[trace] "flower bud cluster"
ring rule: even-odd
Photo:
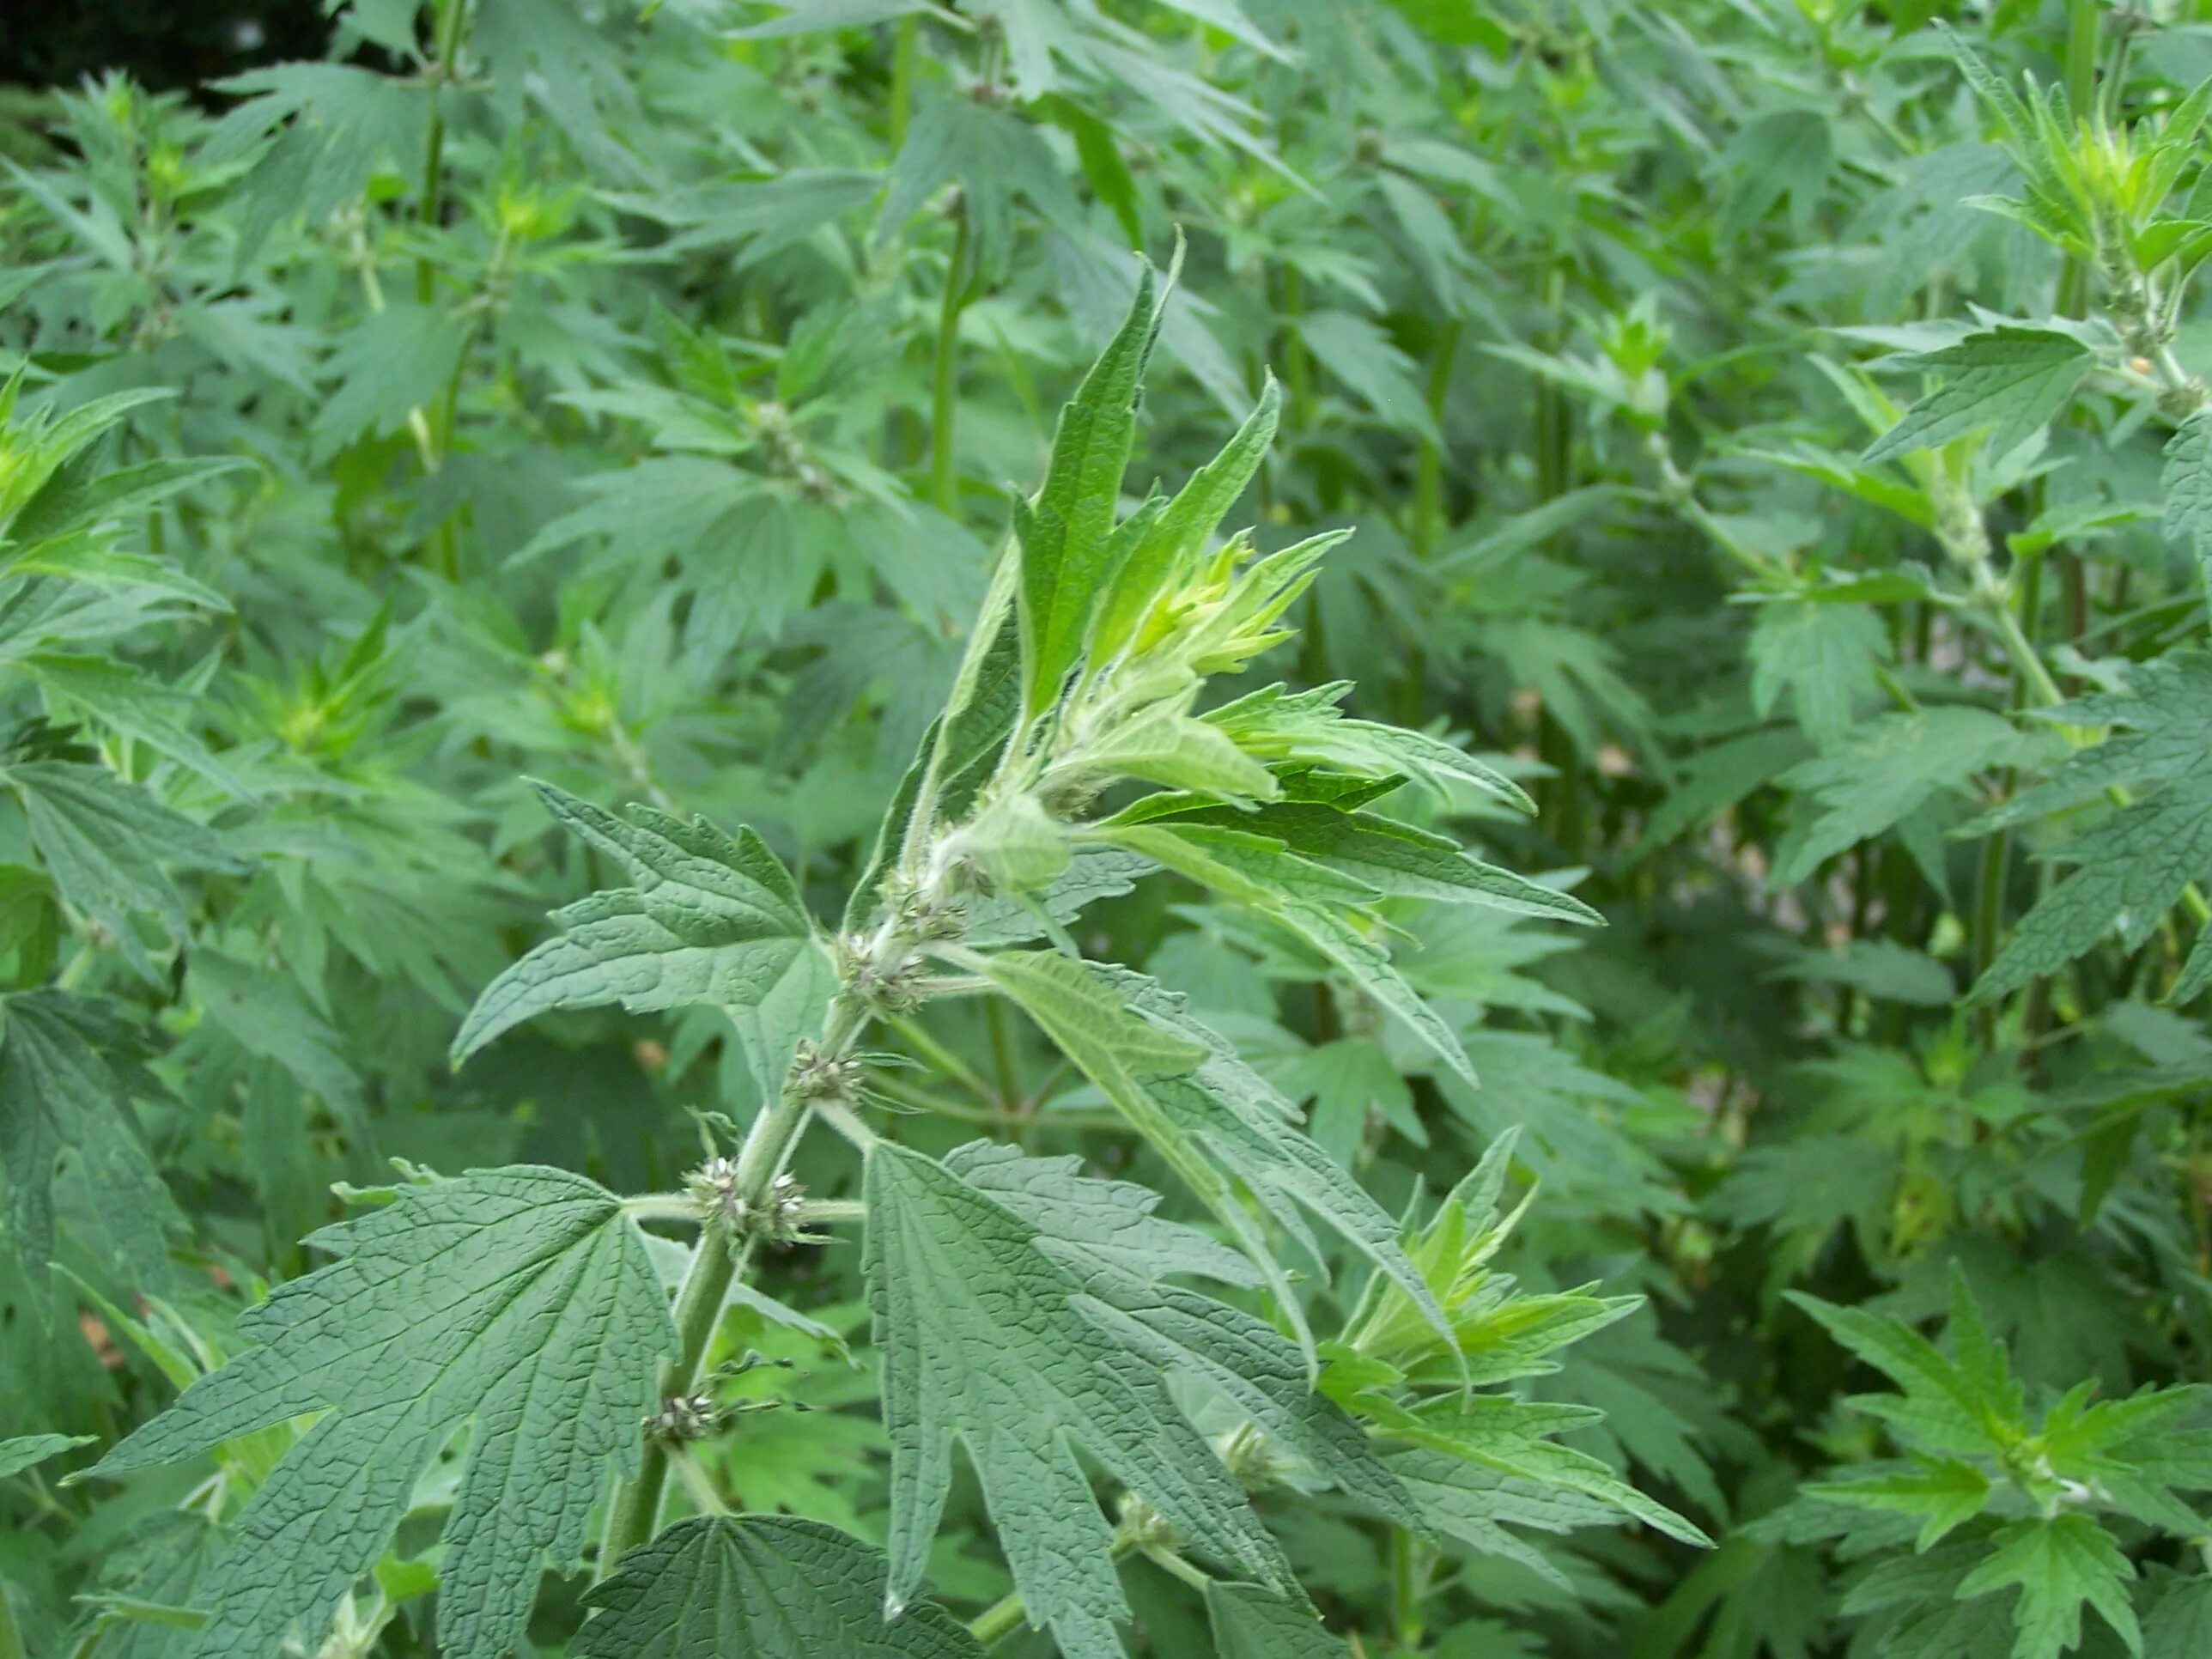
[[[866,934],[849,933],[839,937],[836,948],[836,973],[844,994],[865,1006],[889,1014],[907,1012],[921,1003],[927,966],[918,959],[903,954],[895,962],[887,963],[878,959]]]
[[[834,1100],[848,1101],[853,1098],[864,1069],[864,1062],[855,1056],[827,1052],[811,1042],[802,1039],[794,1048],[787,1087],[796,1097],[811,1101]]]
[[[703,1394],[665,1397],[658,1411],[646,1419],[646,1432],[650,1438],[667,1443],[682,1443],[700,1441],[713,1432],[720,1419],[720,1409],[711,1395]]]
[[[763,1200],[749,1199],[741,1188],[736,1163],[717,1155],[686,1176],[685,1187],[705,1224],[720,1228],[731,1240],[755,1239],[785,1245],[802,1237],[805,1190],[790,1173],[776,1176]]]
[[[1144,1498],[1133,1492],[1125,1492],[1120,1500],[1118,1532],[1139,1552],[1158,1549],[1174,1550],[1182,1541],[1171,1522]]]

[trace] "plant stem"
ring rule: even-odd
[[[1018,1592],[1011,1592],[969,1623],[969,1632],[979,1644],[988,1649],[1011,1633],[1022,1622],[1025,1606]]]
[[[0,1584],[0,1659],[26,1659],[26,1651],[9,1601],[5,1584]]]
[[[754,1241],[732,1241],[720,1224],[706,1226],[677,1298],[674,1314],[678,1341],[677,1356],[663,1366],[658,1396],[664,1399],[694,1392],[733,1278],[750,1261]],[[737,1155],[737,1190],[752,1207],[764,1204],[811,1115],[808,1100],[787,1089],[755,1119]],[[648,1541],[653,1534],[670,1468],[669,1446],[648,1437],[637,1474],[618,1492],[609,1517],[598,1569],[603,1576],[623,1553]],[[866,1010],[842,997],[831,1007],[822,1044],[829,1052],[843,1052],[866,1021]]]
[[[1441,327],[1431,355],[1425,399],[1434,433],[1423,437],[1417,451],[1413,545],[1417,555],[1425,560],[1434,555],[1443,531],[1442,472],[1443,456],[1441,429],[1456,354],[1463,329],[1459,319],[1453,318]]]
[[[1002,999],[993,997],[985,1003],[985,1017],[992,1050],[998,1102],[1010,1115],[1021,1115],[1024,1097],[1021,1083],[1019,1062],[1011,1018]]]
[[[920,18],[910,11],[900,18],[895,32],[889,111],[890,145],[894,152],[902,145],[911,118]]]
[[[1045,1113],[1009,1111],[993,1105],[979,1105],[945,1097],[890,1075],[878,1073],[870,1078],[870,1089],[906,1106],[959,1121],[996,1127],[1071,1131],[1109,1131],[1127,1128],[1127,1121],[1115,1113],[1066,1111]]]
[[[975,1640],[988,1649],[1011,1634],[1022,1621],[1025,1609],[1019,1592],[1011,1592],[969,1622],[968,1629]],[[1117,1528],[1112,1538],[1109,1553],[1112,1559],[1118,1562],[1138,1547],[1135,1534],[1125,1528]]]
[[[433,88],[419,204],[419,222],[426,227],[435,228],[442,213],[442,155],[445,139],[442,105],[444,84],[453,78],[469,0],[438,0],[436,56],[432,67]],[[429,304],[434,291],[434,269],[427,252],[416,258],[416,285],[417,303]]]
[[[1420,1606],[1425,1595],[1427,1574],[1418,1540],[1404,1527],[1392,1527],[1389,1541],[1393,1605],[1393,1636],[1397,1645],[1409,1653],[1419,1650],[1425,1638],[1425,1626]]]
[[[1174,1550],[1164,1545],[1152,1545],[1143,1548],[1142,1553],[1148,1560],[1188,1586],[1203,1593],[1210,1583],[1207,1575]]]
[[[970,247],[969,217],[963,203],[958,213],[955,240],[947,272],[936,339],[933,380],[932,504],[948,517],[957,515],[957,493],[956,432],[958,327],[968,291],[968,267]]]
[[[990,1084],[968,1062],[943,1044],[918,1021],[908,1016],[890,1015],[884,1021],[925,1060],[976,1097],[985,1106],[994,1106],[999,1097]],[[886,1086],[884,1092],[897,1092]]]

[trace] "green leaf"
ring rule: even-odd
[[[1191,570],[1225,515],[1249,484],[1274,438],[1282,397],[1278,385],[1270,376],[1255,408],[1218,456],[1193,474],[1172,501],[1148,521],[1115,569],[1093,623],[1091,652],[1094,663],[1108,662],[1133,640],[1149,609],[1179,576]]]
[[[2081,1641],[2081,1606],[2093,1606],[2134,1654],[2142,1652],[2142,1637],[2124,1584],[2136,1577],[2136,1568],[2107,1533],[2087,1516],[2073,1513],[2011,1522],[1996,1534],[1994,1551],[1960,1583],[1956,1595],[1967,1601],[2016,1583],[2021,1590],[2013,1616],[2017,1630],[2013,1659],[2056,1659]]]
[[[1344,717],[1335,706],[1351,689],[1350,682],[1336,682],[1295,694],[1279,684],[1263,688],[1209,712],[1203,718],[1227,732],[1243,750],[1265,760],[1323,763],[1365,778],[1412,777],[1443,794],[1447,782],[1458,781],[1528,813],[1534,811],[1534,800],[1505,775],[1441,738],[1402,728]]]
[[[979,961],[978,967],[1015,1000],[1163,1156],[1178,1176],[1231,1231],[1276,1291],[1279,1304],[1305,1339],[1298,1303],[1228,1177],[1241,1182],[1281,1225],[1302,1232],[1301,1209],[1310,1212],[1351,1243],[1411,1297],[1433,1328],[1449,1340],[1449,1328],[1419,1273],[1404,1254],[1395,1224],[1350,1176],[1297,1128],[1296,1109],[1237,1057],[1234,1047],[1186,1013],[1182,1000],[1139,973],[1047,953],[1004,952]]]
[[[124,663],[40,651],[21,659],[47,692],[82,710],[121,734],[137,739],[186,767],[231,794],[243,796],[250,792],[189,730],[194,700],[189,694],[159,684]]]
[[[125,1284],[151,1292],[162,1288],[169,1236],[178,1226],[173,1204],[150,1156],[132,1103],[133,1093],[151,1093],[155,1086],[136,1063],[142,1035],[115,1006],[54,989],[17,993],[0,1002],[0,1216],[6,1218],[0,1244],[19,1253],[25,1267],[40,1277],[56,1251],[58,1187],[65,1182],[79,1184],[103,1227],[100,1235],[88,1241]]]
[[[1945,1358],[1932,1343],[1901,1321],[1792,1291],[1788,1298],[1820,1323],[1838,1343],[1893,1379],[1917,1409],[1905,1430],[1907,1438],[1919,1438],[1932,1450],[1972,1455],[2001,1454],[2008,1442],[2025,1434],[2024,1403],[2007,1372],[2001,1382],[1983,1340],[1967,1334],[1975,1362],[1966,1368]],[[1851,1402],[1864,1411],[1880,1408],[1884,1397],[1859,1396]]]
[[[1589,1424],[1599,1415],[1585,1407],[1523,1401],[1498,1395],[1453,1396],[1411,1410],[1367,1396],[1360,1401],[1363,1413],[1373,1417],[1380,1431],[1396,1438],[1537,1486],[1569,1492],[1624,1513],[1681,1542],[1708,1548],[1712,1541],[1692,1522],[1624,1482],[1600,1459],[1554,1442],[1550,1436]]]
[[[1731,236],[1740,236],[1765,219],[1777,204],[1787,198],[1799,234],[1806,232],[1820,204],[1832,162],[1834,148],[1827,118],[1815,109],[1784,109],[1747,122],[1731,141],[1722,160],[1734,173],[1721,216],[1723,227]]]
[[[1381,1044],[1368,1037],[1337,1039],[1300,1054],[1276,1073],[1288,1091],[1313,1097],[1309,1133],[1340,1167],[1352,1169],[1365,1142],[1370,1120],[1377,1118],[1416,1145],[1427,1146],[1431,1137],[1416,1109],[1413,1091]]]
[[[1292,800],[1267,805],[1248,811],[1203,805],[1162,817],[1167,822],[1210,824],[1275,837],[1298,855],[1359,880],[1380,894],[1455,904],[1469,903],[1517,914],[1602,926],[1603,917],[1572,896],[1470,856],[1453,840],[1380,815]]]
[[[646,806],[633,806],[630,822],[542,783],[537,791],[555,817],[586,843],[627,866],[635,886],[599,892],[554,913],[562,934],[534,948],[485,989],[453,1042],[455,1065],[512,1026],[550,1009],[619,1004],[636,1012],[705,1004],[730,1009],[757,1085],[769,1097],[781,1085],[794,1042],[817,1028],[835,981],[793,878],[757,834],[743,828],[734,840],[698,817],[687,821]]]
[[[210,1619],[190,1652],[197,1659],[274,1651],[294,1632],[311,1652],[322,1642],[342,1598],[385,1551],[433,1456],[464,1423],[472,1426],[445,1527],[437,1625],[441,1651],[456,1659],[500,1659],[522,1636],[542,1569],[578,1561],[609,1474],[633,1471],[660,1363],[676,1346],[665,1291],[641,1237],[616,1198],[586,1178],[548,1167],[521,1166],[401,1188],[390,1206],[313,1235],[308,1242],[340,1259],[276,1290],[239,1322],[246,1349],[111,1450],[94,1473],[112,1475],[189,1458],[240,1436],[311,1413],[325,1413],[287,1453],[235,1521],[231,1550],[193,1597]]]
[[[1869,464],[1941,446],[1983,428],[1991,428],[1991,447],[2005,454],[2033,435],[2063,408],[2096,356],[2070,333],[2005,324],[1916,359],[1916,366],[1944,373],[1945,384],[1914,403],[1897,424],[1868,449],[1864,458]]]
[[[377,171],[388,164],[407,168],[419,162],[432,106],[430,92],[422,82],[339,64],[288,63],[248,71],[216,84],[217,91],[249,95],[220,121],[203,153],[205,162],[218,165],[246,155],[273,131],[277,135],[253,165],[239,233],[239,258],[248,258],[276,225],[302,218],[313,223],[359,201]]]
[[[2165,498],[2163,531],[2168,540],[2190,551],[2197,561],[2201,579],[2212,588],[2212,409],[2197,409],[2185,418],[2166,447],[2160,483]]]
[[[0,1480],[15,1475],[75,1447],[92,1443],[93,1437],[46,1433],[0,1439]]]
[[[1815,813],[1783,847],[1773,878],[1787,885],[1806,879],[1828,858],[1895,827],[1942,792],[1960,790],[1976,772],[2019,758],[2030,743],[2003,718],[1979,708],[1954,705],[1882,715],[1857,727],[1838,748],[1800,763],[1782,775],[1783,784],[1814,804]]]
[[[1377,889],[1291,854],[1281,839],[1202,823],[1108,823],[1090,832],[1097,838],[1141,854],[1285,927],[1350,977],[1359,988],[1401,1021],[1439,1058],[1472,1085],[1477,1080],[1457,1036],[1403,978],[1385,949],[1364,930],[1360,902],[1379,896]]]
[[[1808,1484],[1803,1490],[1810,1494],[1869,1509],[1898,1511],[1923,1517],[1924,1522],[1914,1546],[1923,1552],[1980,1513],[1991,1494],[1991,1484],[1978,1468],[1954,1458],[1921,1458],[1915,1472],[1875,1475],[1845,1480]]]
[[[457,316],[422,306],[397,305],[364,318],[332,353],[328,366],[340,383],[318,411],[312,430],[312,454],[325,461],[364,434],[386,435],[399,429],[413,410],[434,406],[457,371],[469,337],[468,325]]]
[[[2201,1576],[2179,1583],[2160,1600],[2143,1626],[2143,1651],[2146,1659],[2191,1659],[2212,1650],[2212,1576]]]
[[[1127,893],[1156,866],[1141,856],[1109,848],[1078,847],[1067,869],[1042,890],[1033,894],[972,895],[966,900],[964,939],[971,947],[982,948],[1018,945],[1066,929],[1092,902]]]
[[[148,788],[96,765],[46,760],[9,763],[0,772],[23,803],[32,841],[64,899],[112,933],[127,954],[143,963],[131,918],[150,914],[176,939],[185,936],[189,926],[185,899],[168,872],[174,868],[230,873],[243,867],[209,829],[166,806]]]
[[[1110,1560],[1110,1530],[1073,1450],[1085,1446],[1115,1480],[1151,1504],[1195,1547],[1289,1593],[1289,1569],[1212,1450],[1176,1406],[1157,1362],[1095,1324],[1079,1305],[1090,1280],[1040,1247],[1037,1231],[1002,1203],[923,1155],[882,1140],[869,1148],[865,1180],[870,1216],[864,1258],[882,1364],[884,1421],[892,1442],[887,1607],[895,1615],[914,1599],[949,1491],[952,1442],[963,1443],[1030,1622],[1049,1626],[1071,1659],[1119,1654],[1112,1624],[1129,1615]]]
[[[1580,1528],[1615,1524],[1620,1512],[1612,1505],[1566,1487],[1510,1474],[1437,1450],[1411,1446],[1393,1450],[1384,1461],[1410,1492],[1431,1528],[1477,1551],[1514,1561],[1564,1589],[1572,1583],[1551,1559],[1506,1528],[1509,1525],[1560,1534]]]
[[[1049,814],[1033,793],[1018,793],[1000,795],[988,802],[948,841],[948,848],[975,868],[993,891],[1013,895],[1029,894],[1049,886],[1071,868],[1073,853],[1066,829]]]
[[[1146,266],[1125,322],[1060,414],[1045,480],[1036,496],[1015,507],[1015,529],[1022,558],[1018,608],[1023,646],[1024,715],[1035,716],[1053,703],[1078,659],[1112,571],[1108,564],[1121,486],[1133,444],[1137,400],[1162,313],[1153,273]]]
[[[1302,1352],[1265,1322],[1196,1292],[1158,1282],[1166,1274],[1200,1273],[1243,1285],[1254,1279],[1249,1263],[1194,1231],[1157,1219],[1149,1212],[1156,1196],[1138,1187],[1082,1179],[1073,1159],[1041,1160],[1007,1157],[1006,1149],[975,1141],[945,1158],[944,1168],[990,1196],[1037,1231],[1036,1247],[1081,1279],[1085,1294],[1079,1307],[1098,1328],[1170,1371],[1198,1379],[1249,1417],[1274,1450],[1306,1472],[1357,1498],[1370,1510],[1405,1525],[1419,1525],[1411,1498],[1380,1464],[1360,1426],[1310,1385]]]
[[[1071,228],[1081,218],[1073,193],[1037,126],[1004,108],[954,93],[930,100],[918,112],[890,169],[873,237],[879,243],[889,240],[948,184],[960,187],[960,210],[969,222],[975,269],[990,275],[1005,270],[1020,222],[1015,204],[1023,199],[1045,222]]]
[[[1426,438],[1436,438],[1436,427],[1415,376],[1416,366],[1374,322],[1341,310],[1320,310],[1297,319],[1297,332],[1315,359],[1389,425]]]
[[[895,859],[916,854],[939,824],[963,819],[998,764],[1021,709],[1022,633],[1014,611],[1013,587],[1018,578],[1018,561],[1003,558],[944,711],[929,726],[879,825],[867,870],[854,887],[844,919],[848,931],[864,924],[879,894],[882,880]]]
[[[980,1659],[982,1649],[963,1627],[933,1603],[916,1603],[890,1623],[884,1617],[885,1563],[882,1553],[822,1522],[786,1516],[748,1515],[684,1520],[623,1557],[611,1574],[586,1595],[592,1615],[572,1646],[577,1659]]]
[[[1876,611],[1864,605],[1822,604],[1797,600],[1761,605],[1748,647],[1753,668],[1751,695],[1754,708],[1763,717],[1771,714],[1786,690],[1799,724],[1818,748],[1830,749],[1849,733],[1856,702],[1876,690],[1875,668],[1892,656],[1887,632]]]
[[[1273,799],[1280,791],[1273,774],[1243,750],[1219,727],[1185,714],[1170,706],[1160,706],[1121,725],[1082,752],[1082,770],[1104,777],[1142,780],[1178,790],[1195,791],[1239,804]]]
[[[1069,1246],[1142,1282],[1172,1274],[1196,1274],[1225,1284],[1248,1285],[1257,1282],[1257,1273],[1248,1260],[1200,1231],[1155,1215],[1161,1195],[1134,1183],[1084,1176],[1079,1157],[1029,1158],[1013,1146],[979,1139],[957,1148],[941,1160],[945,1169],[1049,1234],[1055,1246]]]
[[[2145,942],[2191,882],[2212,868],[2212,777],[2169,783],[2152,795],[2097,823],[2051,855],[2080,866],[2032,908],[1968,995],[1969,1004],[1986,1004],[2067,965],[2114,933],[2130,950]]]
[[[1348,1650],[1345,1642],[1329,1632],[1310,1607],[1271,1593],[1261,1586],[1209,1580],[1204,1595],[1218,1659],[1343,1659]]]

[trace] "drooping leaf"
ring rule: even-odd
[[[1984,428],[1991,428],[1991,447],[2000,453],[2012,450],[2044,426],[2066,403],[2096,356],[2070,332],[2004,324],[1917,358],[1918,366],[1943,373],[1944,384],[1912,404],[1897,424],[1869,447],[1864,458],[1870,463],[1945,444]]]
[[[1073,1659],[1104,1659],[1120,1650],[1112,1625],[1128,1614],[1109,1554],[1110,1531],[1073,1451],[1079,1444],[1170,1521],[1193,1547],[1287,1592],[1288,1570],[1222,1464],[1172,1401],[1156,1362],[1096,1325],[1079,1307],[1083,1280],[1039,1246],[1036,1230],[998,1200],[923,1155],[880,1140],[868,1152],[866,1264],[883,1364],[884,1420],[893,1444],[887,1606],[896,1613],[914,1599],[949,1491],[952,1442],[964,1443],[1030,1621],[1049,1626]]]
[[[514,1025],[550,1009],[612,1004],[644,1012],[708,1003],[729,1009],[759,1087],[768,1096],[779,1087],[796,1042],[817,1028],[835,981],[795,885],[775,856],[750,829],[730,838],[700,817],[687,822],[648,807],[634,807],[630,822],[542,784],[538,792],[556,819],[585,842],[627,866],[636,885],[594,894],[555,914],[562,935],[533,949],[486,988],[453,1041],[456,1064]]]
[[[1257,1586],[1212,1580],[1206,1587],[1206,1601],[1218,1659],[1342,1659],[1348,1650],[1343,1640],[1331,1634],[1310,1608]]]
[[[884,1616],[885,1566],[882,1553],[822,1522],[787,1516],[749,1515],[685,1519],[629,1554],[586,1597],[592,1613],[572,1649],[580,1659],[978,1659],[983,1650],[963,1627],[933,1603],[916,1602],[890,1623]]]
[[[81,1444],[90,1443],[91,1437],[49,1434],[15,1437],[0,1441],[0,1480],[12,1476]]]
[[[176,869],[228,872],[243,867],[207,827],[169,808],[145,787],[99,766],[58,759],[11,763],[0,770],[22,802],[33,843],[64,900],[109,929],[127,952],[143,962],[132,918],[151,915],[174,937],[184,937],[189,926],[185,897],[168,872]]]
[[[1425,1281],[1405,1255],[1395,1224],[1349,1176],[1299,1130],[1295,1107],[1240,1060],[1232,1046],[1187,1012],[1180,999],[1133,971],[1043,953],[1002,952],[982,961],[983,970],[1028,1012],[1237,1237],[1260,1270],[1269,1276],[1287,1316],[1297,1320],[1297,1303],[1231,1182],[1238,1182],[1295,1237],[1308,1212],[1359,1250],[1415,1301],[1438,1331],[1447,1328]]]
[[[233,1548],[194,1595],[209,1620],[188,1650],[196,1659],[274,1650],[291,1635],[313,1650],[325,1636],[341,1599],[385,1549],[432,1456],[464,1423],[472,1429],[446,1527],[438,1627],[442,1650],[459,1659],[500,1659],[522,1635],[542,1569],[576,1562],[609,1473],[633,1470],[660,1362],[676,1346],[665,1291],[641,1237],[616,1198],[586,1178],[548,1167],[520,1166],[403,1188],[388,1206],[313,1235],[309,1243],[339,1259],[277,1289],[240,1321],[246,1349],[111,1450],[94,1473],[114,1474],[188,1458],[241,1436],[313,1413],[325,1413],[283,1456],[235,1522]]]
[[[58,1182],[80,1182],[104,1227],[101,1236],[89,1241],[125,1282],[152,1291],[162,1288],[169,1236],[179,1227],[174,1206],[150,1154],[131,1101],[135,1085],[150,1087],[136,1063],[142,1038],[115,1006],[54,989],[18,993],[0,1002],[0,1240],[39,1278],[56,1251]]]
[[[1957,1595],[1968,1600],[2015,1584],[2021,1588],[2014,1616],[2017,1627],[2013,1659],[2054,1659],[2080,1644],[2082,1606],[2092,1606],[2134,1653],[2142,1651],[2142,1637],[2124,1584],[2136,1577],[2135,1567],[2108,1533],[2089,1516],[2076,1513],[2014,1522],[1998,1533],[1995,1551],[1958,1586]]]

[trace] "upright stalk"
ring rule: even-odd
[[[436,26],[435,57],[429,69],[432,85],[431,109],[427,131],[422,177],[419,197],[419,221],[426,227],[435,228],[442,214],[442,157],[446,131],[442,117],[444,88],[453,77],[469,0],[438,0],[434,9]],[[427,252],[416,260],[416,283],[417,303],[429,304],[434,291],[434,269]]]
[[[900,18],[895,30],[889,112],[890,147],[895,151],[902,145],[911,118],[920,19],[915,12],[908,12]]]
[[[731,1284],[749,1267],[758,1241],[754,1237],[732,1238],[721,1225],[704,1225],[696,1252],[678,1295],[674,1313],[678,1340],[677,1356],[663,1366],[658,1389],[663,1401],[696,1392]],[[767,1208],[776,1178],[782,1174],[812,1114],[812,1104],[788,1076],[778,1097],[755,1119],[737,1156],[736,1189],[750,1212]],[[661,1439],[647,1437],[637,1474],[618,1491],[609,1517],[598,1568],[603,1576],[623,1553],[650,1540],[654,1533],[671,1468],[671,1447]],[[872,1018],[872,1009],[847,991],[838,993],[824,1024],[817,1053],[839,1057],[848,1054]],[[904,946],[886,927],[878,943],[903,951]]]
[[[968,295],[970,243],[969,216],[963,200],[957,215],[957,229],[940,309],[933,363],[932,426],[932,504],[941,513],[952,517],[957,509],[957,444],[956,438],[958,328]]]
[[[1435,556],[1444,532],[1442,471],[1443,464],[1443,427],[1453,370],[1463,326],[1455,316],[1443,324],[1432,349],[1425,395],[1431,430],[1422,437],[1417,453],[1411,544],[1416,556],[1425,562]],[[1399,684],[1400,720],[1407,725],[1418,725],[1424,712],[1426,671],[1425,653],[1418,637],[1406,642],[1403,675]]]
[[[1433,431],[1421,439],[1416,456],[1415,492],[1412,544],[1415,552],[1425,559],[1434,555],[1443,532],[1442,472],[1443,457],[1441,432],[1443,413],[1463,325],[1455,317],[1443,323],[1433,348],[1430,364],[1425,400]]]

